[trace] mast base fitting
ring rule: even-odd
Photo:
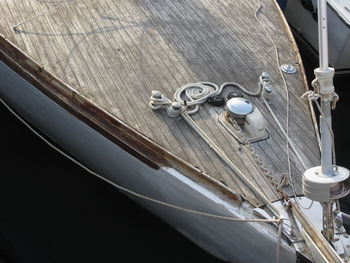
[[[309,169],[305,171],[303,175],[302,182],[303,192],[305,196],[312,200],[322,202],[328,202],[332,200],[338,199],[345,196],[349,193],[349,189],[345,182],[349,177],[349,170],[343,167],[339,166],[335,166],[334,168],[333,174],[329,175],[323,174],[322,171],[321,166],[316,166]]]
[[[314,69],[314,73],[318,83],[319,83],[320,89],[319,91],[321,95],[329,95],[334,93],[333,77],[334,77],[335,72],[334,68],[328,67],[328,69],[327,70],[323,70],[319,68]]]

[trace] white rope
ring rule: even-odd
[[[226,86],[233,86],[239,89],[248,95],[253,96],[259,96],[261,93],[262,86],[255,92],[251,92],[245,89],[240,85],[233,82],[229,82],[222,84],[219,89],[216,84],[208,82],[203,82],[199,83],[191,83],[183,86],[176,91],[174,97],[174,102],[168,99],[159,91],[153,91],[149,106],[154,110],[163,109],[167,109],[167,112],[170,117],[174,117],[181,115],[186,122],[207,144],[241,179],[260,198],[279,218],[280,222],[283,222],[283,217],[279,210],[272,204],[265,194],[260,191],[245,175],[236,165],[234,165],[224,152],[219,148],[193,120],[189,115],[198,112],[200,105],[207,101],[208,98],[214,96],[219,95]],[[261,3],[255,14],[256,18],[268,35],[275,48],[277,62],[279,70],[285,86],[287,99],[287,134],[285,131],[284,133],[287,139],[287,153],[289,177],[291,177],[291,172],[289,142],[290,144],[289,131],[289,98],[287,85],[282,72],[279,66],[279,62],[278,49],[270,35],[266,29],[258,19],[257,14],[262,7]],[[276,251],[276,261],[280,263],[280,247],[283,224],[280,223],[278,231],[278,239]],[[292,186],[294,194],[296,198],[296,194],[293,186]],[[177,106],[171,110],[171,105]],[[181,98],[185,92],[185,99]],[[301,158],[299,158],[304,166],[305,165]],[[293,184],[292,178],[289,183]],[[177,102],[180,105],[173,105]],[[178,114],[173,112],[177,110]],[[276,121],[280,124],[278,120]]]
[[[189,115],[195,113],[199,110],[199,105],[205,102],[210,97],[220,94],[225,86],[233,86],[237,87],[250,96],[258,96],[261,92],[261,88],[255,92],[251,92],[245,89],[236,83],[231,83],[229,82],[222,84],[218,90],[218,86],[212,83],[201,83],[185,85],[175,93],[174,101],[180,102],[179,103],[186,108],[182,109],[180,114],[184,119],[207,143],[240,177],[253,191],[257,193],[260,198],[267,203],[269,207],[273,209],[273,205],[268,203],[269,201],[264,194],[259,191],[231,161],[210,139],[196,124]],[[290,100],[288,87],[283,73],[280,67],[279,51],[271,35],[258,17],[258,14],[262,7],[261,2],[257,1],[259,6],[255,13],[255,18],[261,26],[270,40],[274,48],[277,67],[282,80],[286,96],[286,128],[285,130],[267,102],[262,96],[262,98],[269,112],[272,116],[277,125],[282,132],[286,139],[286,150],[288,165],[288,172],[289,182],[297,205],[306,209],[310,209],[313,204],[313,200],[308,207],[303,207],[298,201],[291,172],[291,166],[290,147],[305,170],[307,166],[301,157],[290,137],[289,132],[290,110]],[[280,260],[280,245],[278,245],[276,255],[278,263]],[[181,94],[185,91],[187,101],[181,99]],[[279,226],[278,235],[280,239],[281,226]],[[166,103],[171,104],[171,101],[166,99]],[[154,100],[149,104],[151,105],[155,102]],[[189,111],[186,107],[192,108]]]
[[[215,83],[205,82],[201,83],[194,83],[186,85],[177,90],[174,96],[174,101],[178,102],[187,109],[180,114],[184,119],[208,144],[233,170],[256,192],[263,201],[280,216],[278,219],[267,220],[263,219],[241,219],[216,215],[177,206],[136,193],[128,189],[118,185],[102,177],[56,147],[34,130],[29,125],[7,106],[7,105],[2,99],[1,101],[9,110],[14,115],[41,139],[51,147],[84,169],[90,173],[110,183],[120,190],[152,202],[179,210],[190,213],[227,220],[238,222],[269,222],[279,223],[278,232],[278,244],[276,252],[276,261],[280,262],[280,247],[282,230],[283,226],[281,223],[283,219],[279,212],[270,202],[262,192],[252,184],[247,178],[210,139],[195,123],[189,115],[196,113],[199,109],[199,105],[203,104],[208,98],[220,94],[225,87],[230,86],[234,86],[240,89],[247,94],[251,96],[257,96],[261,93],[261,88],[255,92],[248,91],[238,84],[231,82],[225,83],[219,87]],[[286,106],[286,132],[269,105],[263,97],[263,99],[270,113],[286,138],[287,142],[286,146],[287,150],[288,170],[289,179],[296,201],[297,199],[293,183],[291,173],[290,148],[292,149],[303,166],[306,170],[306,166],[289,137],[289,127],[290,107],[289,94],[287,84],[283,74],[280,68],[279,52],[277,47],[268,31],[258,18],[258,13],[263,6],[259,1],[259,7],[255,13],[255,17],[267,34],[273,44],[275,51],[276,59],[280,74],[285,88],[287,105]],[[152,96],[153,98],[150,103],[153,110],[161,109],[172,104],[172,102],[161,94],[161,97]],[[72,2],[74,0],[64,2],[60,5],[46,11],[24,20],[13,26],[14,31],[21,25],[26,22],[50,12],[57,10],[65,4]]]
[[[220,88],[222,91],[225,88],[231,86],[229,87],[234,87],[239,89],[246,94],[250,96],[259,96],[261,94],[262,88],[263,87],[258,87],[258,90],[254,92],[249,91],[242,86],[237,83],[233,82],[227,82],[223,84],[222,84]]]
[[[284,130],[281,124],[274,113],[269,105],[263,97],[264,103],[273,117],[278,126],[286,138],[287,143],[286,144],[286,148],[288,168],[289,185],[290,185],[295,199],[297,204],[305,209],[310,209],[313,204],[313,200],[308,208],[304,207],[298,202],[293,179],[291,173],[290,146],[294,152],[302,165],[303,165],[304,169],[307,169],[307,167],[294,146],[294,145],[290,139],[289,132],[290,105],[289,90],[283,73],[280,66],[281,66],[278,48],[273,39],[271,35],[268,31],[265,26],[258,17],[258,12],[261,10],[262,6],[261,2],[257,0],[256,2],[259,6],[255,13],[255,17],[258,22],[264,30],[271,42],[273,46],[275,52],[276,64],[284,86],[286,97],[286,130]]]
[[[280,261],[280,253],[281,241],[283,225],[283,220],[284,220],[283,216],[280,212],[260,190],[253,184],[251,182],[237,166],[231,162],[231,161],[224,152],[222,152],[220,148],[219,149],[216,145],[205,133],[193,120],[187,113],[181,113],[181,115],[188,125],[190,125],[192,129],[196,131],[200,136],[216,153],[240,178],[245,184],[249,186],[258,197],[264,201],[268,208],[277,215],[279,220],[278,225],[277,241],[276,252],[276,262],[279,263]]]
[[[67,4],[74,2],[76,0],[65,0],[67,1],[57,2],[49,2],[52,3],[62,3],[56,7],[50,8],[47,10],[37,14],[31,17],[25,19],[19,22],[11,28],[16,31],[19,26],[25,23],[41,16],[46,14],[51,13],[58,10],[60,8]],[[43,2],[45,1],[40,1],[36,0],[39,2]]]
[[[166,98],[165,98],[163,94],[157,91],[152,91],[152,95],[151,100],[149,104],[149,105],[152,109],[153,110],[157,110],[165,107],[171,105],[172,101]]]
[[[229,82],[223,83],[220,87],[216,84],[211,82],[200,82],[198,83],[190,83],[183,86],[177,89],[174,95],[174,101],[168,99],[159,91],[152,91],[152,94],[149,105],[152,110],[156,110],[163,109],[172,104],[173,102],[177,102],[184,107],[181,112],[191,115],[198,112],[200,105],[206,102],[208,98],[220,95],[225,88],[230,87],[238,88],[243,92],[251,96],[258,96],[261,92],[261,86],[256,92],[251,92],[246,89],[239,84],[234,82]]]
[[[209,82],[203,82],[199,83],[191,83],[183,86],[176,91],[174,95],[174,101],[178,102],[182,105],[187,106],[186,112],[189,114],[193,114],[199,111],[199,105],[204,103],[209,98],[220,94],[222,90],[216,84]],[[183,92],[186,100],[182,99]]]
[[[221,216],[185,208],[174,205],[139,194],[112,182],[91,170],[73,158],[56,147],[38,133],[12,110],[2,99],[1,101],[9,110],[16,117],[23,123],[34,133],[48,145],[90,173],[108,182],[120,190],[121,190],[138,197],[155,203],[169,207],[186,212],[215,218],[237,222],[256,222],[277,223],[282,227],[283,217],[277,209],[270,202],[267,197],[248,180],[240,170],[239,172],[249,186],[250,185],[253,189],[267,204],[278,216],[278,219],[243,219]],[[187,114],[195,114],[199,109],[199,105],[205,102],[208,98],[220,94],[225,87],[230,86],[237,87],[250,96],[258,96],[262,90],[260,89],[256,92],[251,92],[245,89],[239,84],[231,82],[225,83],[218,88],[216,84],[208,82],[201,83],[198,83],[186,85],[178,90],[175,96],[174,100],[186,106],[188,110],[182,114],[189,123],[195,124]],[[164,107],[170,105],[171,101],[167,99],[162,95],[158,98],[154,97],[150,104],[153,110],[159,109]],[[55,11],[71,1],[67,1],[58,6],[47,10],[32,17],[26,19],[16,24],[13,28],[15,30],[24,23],[51,12]],[[225,159],[230,162],[234,169],[236,170],[239,168],[234,166],[226,155]],[[278,243],[280,243],[281,232],[279,229],[278,239]],[[184,90],[186,100],[182,99]],[[216,149],[219,154],[224,154]],[[211,141],[211,145],[214,145]],[[279,248],[278,250],[278,256],[279,254]]]
[[[249,186],[258,197],[264,201],[268,208],[270,208],[278,217],[278,231],[277,235],[276,258],[276,262],[279,263],[280,261],[280,253],[281,241],[283,225],[283,220],[285,220],[280,212],[258,188],[253,184],[250,181],[238,167],[234,164],[231,161],[223,151],[219,148],[217,146],[193,120],[187,113],[181,113],[181,115],[188,125],[199,135],[229,167],[239,176],[241,180],[243,180],[245,184]]]
[[[253,96],[257,96],[261,93],[261,88],[255,92],[250,92],[245,89],[237,83],[231,82],[225,83],[219,87],[216,84],[208,82],[203,82],[201,83],[191,83],[183,86],[176,91],[174,97],[174,102],[168,99],[159,91],[153,91],[151,97],[150,106],[153,110],[166,109],[169,116],[172,117],[181,116],[186,122],[207,144],[230,168],[234,172],[238,175],[241,179],[271,210],[277,216],[281,219],[283,218],[279,211],[270,201],[263,192],[254,185],[249,179],[230,159],[193,120],[189,115],[199,111],[199,105],[203,104],[209,97],[215,96],[220,94],[225,87],[232,86],[237,87],[244,92],[248,92]],[[174,114],[174,112],[169,112],[169,105],[174,105],[174,103],[179,103],[181,107],[177,108],[178,114]],[[184,92],[186,100],[182,98]]]
[[[175,205],[162,201],[140,194],[129,189],[119,185],[107,179],[101,175],[93,171],[77,160],[60,149],[54,145],[34,129],[9,106],[5,101],[0,98],[0,101],[12,115],[13,115],[21,122],[32,132],[37,136],[45,143],[50,147],[59,153],[91,174],[107,182],[122,191],[130,194],[137,197],[160,205],[178,210],[184,212],[203,216],[218,219],[235,222],[239,222],[265,223],[278,223],[282,220],[278,218],[268,219],[262,219],[254,218],[250,219],[244,218],[236,218],[227,216],[223,216],[209,213],[195,210],[182,207]]]
[[[276,251],[276,262],[280,263],[280,252],[283,223],[284,218],[280,212],[270,201],[263,192],[260,191],[249,179],[230,159],[193,120],[190,115],[198,112],[200,105],[207,101],[207,98],[221,94],[224,88],[229,87],[229,86],[238,88],[245,93],[251,96],[259,96],[261,92],[262,86],[255,92],[250,92],[237,83],[231,82],[223,83],[219,89],[216,84],[208,82],[203,82],[201,83],[191,83],[183,86],[176,91],[174,97],[174,102],[166,98],[161,92],[157,91],[152,92],[151,100],[149,105],[153,110],[166,109],[169,116],[172,117],[178,116],[172,112],[169,112],[169,105],[173,105],[173,103],[179,103],[181,107],[178,109],[178,113],[186,122],[226,164],[230,167],[249,188],[261,199],[274,214],[278,216],[278,227]],[[186,99],[182,99],[183,93],[184,93]]]
[[[275,114],[269,104],[266,100],[265,98],[261,97],[263,101],[269,112],[273,118],[279,128],[283,134],[289,142],[289,144],[296,156],[306,171],[307,167],[306,164],[304,162],[301,157],[299,153],[296,149],[294,143],[293,143],[288,135],[282,126],[280,122]]]
[[[237,173],[250,188],[258,193],[260,198],[265,202],[269,201],[263,193],[252,185],[245,175],[241,172],[219,148],[196,124],[189,115],[196,113],[199,109],[199,105],[203,104],[209,98],[221,94],[224,88],[231,86],[239,89],[250,96],[259,96],[261,93],[262,86],[259,87],[257,91],[253,92],[247,90],[237,83],[231,82],[227,82],[221,85],[220,87],[214,83],[208,82],[201,82],[199,83],[190,83],[183,86],[176,91],[174,95],[174,101],[169,100],[160,91],[153,91],[150,103],[149,105],[153,110],[166,109],[169,116],[174,117],[181,115],[184,119],[206,142],[218,155],[223,160],[230,166],[233,171]],[[280,122],[269,105],[263,97],[262,98],[270,113],[285,137],[287,141],[288,178],[296,201],[297,197],[291,174],[290,146],[305,169],[308,169],[290,138],[289,133],[289,93],[286,81],[280,67],[278,49],[271,36],[264,26],[257,17],[257,14],[260,10],[262,6],[260,2],[260,6],[255,13],[255,17],[258,21],[269,37],[275,49],[276,56],[276,60],[280,74],[284,84],[286,94],[287,106],[287,131],[285,131]],[[178,101],[179,104],[177,109],[170,109],[169,111],[169,106]],[[179,112],[176,114],[176,110]]]
[[[273,210],[276,215],[280,215],[280,213],[278,209],[276,209],[266,196],[264,193],[253,184],[252,184],[250,180],[230,159],[206,134],[193,120],[187,113],[181,113],[181,115],[186,122],[212,149],[241,179],[252,189],[254,193],[258,195],[261,200],[264,201],[267,206]]]
[[[256,1],[259,5],[259,6],[255,13],[255,17],[258,22],[265,32],[269,38],[274,48],[277,67],[279,72],[282,79],[285,90],[286,98],[286,133],[283,128],[280,124],[278,120],[277,123],[280,128],[282,127],[282,131],[286,137],[287,141],[286,146],[287,159],[288,167],[288,174],[290,185],[292,189],[295,198],[296,200],[296,192],[294,188],[294,184],[293,179],[291,173],[290,148],[289,150],[290,145],[289,132],[289,93],[288,89],[283,73],[280,68],[280,64],[278,48],[270,34],[258,17],[258,13],[262,7],[262,5],[260,1]],[[273,114],[275,121],[279,119],[275,118],[275,117],[276,116]],[[268,103],[265,103],[266,106],[269,106]]]
[[[306,92],[299,98],[303,99],[307,98],[314,102],[319,112],[322,117],[325,117],[325,115],[318,101],[321,97],[321,95],[314,91],[310,91],[312,90]],[[328,129],[331,135],[332,143],[332,152],[333,166],[337,167],[336,166],[336,159],[335,142],[335,138],[334,133],[332,128],[327,121],[326,123],[325,121],[327,128]],[[316,79],[312,81],[312,87],[316,90],[318,89],[317,84],[317,79]],[[320,145],[320,149],[322,150],[321,147]]]

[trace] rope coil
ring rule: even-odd
[[[173,101],[167,98],[159,91],[152,91],[152,96],[151,96],[149,105],[152,110],[166,109],[169,116],[172,117],[174,116],[173,112],[169,113],[169,105],[173,110],[191,115],[197,113],[199,110],[199,106],[204,103],[210,98],[221,94],[224,89],[228,87],[234,87],[239,89],[248,95],[253,96],[260,96],[262,87],[259,87],[257,91],[251,92],[247,90],[239,84],[234,82],[227,82],[219,86],[217,84],[210,82],[199,82],[197,83],[190,83],[183,86],[176,90]]]

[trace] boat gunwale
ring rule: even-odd
[[[218,191],[230,200],[232,200],[236,203],[241,204],[242,200],[241,196],[225,185],[201,171],[197,168],[171,153],[122,121],[106,111],[99,106],[82,95],[47,70],[0,33],[0,60],[31,84],[50,99],[59,105],[65,110],[116,145],[124,150],[148,166],[156,170],[163,168],[172,168],[194,181],[211,187]]]
[[[350,29],[350,18],[345,17],[342,12],[340,12],[342,11],[337,8],[336,4],[332,3],[334,2],[328,1],[327,0],[327,4],[332,10],[342,21],[346,27]],[[345,7],[344,8],[345,10]]]
[[[303,80],[305,88],[305,92],[309,91],[310,89],[308,84],[306,75],[303,62],[300,53],[299,48],[294,37],[291,29],[284,15],[282,10],[277,2],[273,0],[274,3],[276,7],[277,11],[280,16],[280,17],[283,22],[283,26],[286,31],[287,35],[291,42],[291,43],[296,55],[301,76]],[[314,110],[313,103],[309,97],[308,100],[309,108],[313,124],[314,132],[317,139],[318,145],[319,154],[321,154],[321,148],[320,150],[321,141],[319,128],[316,116],[316,114]]]
[[[28,81],[36,88],[47,96],[79,120],[85,123],[103,136],[129,153],[147,165],[155,169],[165,168],[166,167],[173,168],[191,179],[201,183],[208,184],[228,196],[235,201],[240,203],[242,201],[241,196],[232,189],[201,171],[200,168],[196,167],[170,152],[127,124],[122,121],[99,106],[91,100],[80,94],[75,90],[56,76],[49,72],[42,66],[4,36],[0,34],[0,58],[21,76]],[[281,18],[282,26],[286,32],[296,56],[299,65],[300,73],[304,83],[305,91],[309,90],[304,69],[298,47],[286,20],[277,2],[273,1],[277,12]],[[319,143],[319,131],[315,113],[311,100],[309,98],[309,107],[316,137]],[[260,204],[249,202],[255,206],[260,206]]]

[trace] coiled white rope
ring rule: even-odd
[[[213,83],[209,82],[203,82],[199,83],[191,83],[183,86],[176,91],[174,95],[174,101],[186,106],[186,114],[193,114],[199,111],[199,105],[207,101],[208,98],[218,95],[222,92],[222,88]],[[181,99],[184,92],[185,99]]]
[[[314,91],[310,91],[312,90],[306,92],[299,98],[303,99],[307,98],[314,102],[321,116],[325,117],[325,115],[318,101],[321,97],[321,95]],[[328,122],[325,122],[329,131],[331,135],[332,143],[332,156],[333,166],[336,167],[336,157],[335,142],[334,133],[332,128],[329,124]],[[312,88],[313,86],[315,90],[318,90],[317,83],[317,79],[316,79],[312,81]],[[338,96],[338,99],[337,100],[340,98]],[[336,95],[337,98],[338,95]]]
[[[251,96],[258,96],[262,90],[260,89],[256,92],[250,92],[244,89],[239,85],[235,83],[225,83],[218,88],[217,84],[209,83],[199,83],[195,84],[189,84],[182,87],[176,91],[173,102],[157,91],[152,94],[150,106],[153,110],[164,108],[168,108],[168,115],[174,117],[181,115],[184,119],[207,143],[220,157],[223,160],[232,168],[251,189],[255,191],[262,200],[264,200],[269,207],[274,211],[274,206],[269,201],[264,194],[259,191],[245,176],[215,144],[211,140],[196,124],[189,115],[195,113],[199,110],[199,105],[205,102],[209,97],[219,95],[222,91],[223,88],[232,84],[240,88],[242,91]],[[255,17],[258,22],[266,33],[270,40],[274,48],[277,67],[282,80],[286,96],[286,129],[285,131],[280,122],[267,102],[263,97],[263,100],[270,113],[285,137],[286,137],[286,147],[288,166],[288,175],[291,188],[298,206],[301,206],[298,201],[291,173],[290,146],[305,169],[308,168],[297,151],[289,136],[289,128],[290,106],[289,92],[285,78],[281,70],[280,65],[279,53],[278,48],[271,35],[258,17],[258,14],[262,7],[261,1],[257,1],[259,6],[255,13]],[[280,249],[278,245],[277,250],[276,261],[280,262]],[[182,99],[181,100],[181,95],[184,91],[188,102]],[[308,209],[312,206],[313,202],[312,201]],[[280,226],[278,232],[281,232]],[[170,107],[165,107],[170,105]]]
[[[250,92],[246,90],[237,83],[225,83],[219,87],[216,84],[208,82],[201,83],[189,84],[178,89],[174,96],[174,103],[164,97],[164,95],[154,92],[150,104],[151,108],[155,110],[163,108],[172,104],[172,107],[168,107],[168,115],[174,117],[181,115],[186,121],[208,144],[235,172],[239,174],[242,179],[263,200],[279,217],[278,221],[280,225],[278,230],[279,244],[282,230],[281,223],[283,218],[279,211],[273,206],[265,195],[249,181],[246,177],[214,143],[210,139],[196,124],[189,115],[196,113],[199,109],[199,105],[205,102],[210,97],[216,96],[221,93],[223,88],[227,86],[235,86],[241,89],[242,91],[251,96],[258,96],[262,90],[260,89],[256,92]],[[182,208],[132,192],[132,191],[121,186],[115,185],[119,189],[139,197],[161,204],[185,211],[189,212],[209,215],[209,214],[198,211]],[[283,74],[280,69],[281,75],[286,89],[287,103],[287,127],[286,131],[287,143],[288,167],[291,185],[292,184],[291,175],[289,146],[290,142],[289,137],[289,99],[287,86]],[[23,120],[17,115],[18,118],[28,127],[43,140],[53,148],[86,170],[104,180],[108,181],[108,180],[97,174],[57,148],[49,142],[34,130]],[[60,5],[22,21],[12,27],[15,31],[22,24],[35,18],[58,9],[71,1],[67,1]],[[259,7],[255,13],[255,17],[266,32],[274,46],[276,54],[277,64],[279,65],[278,49],[268,31],[258,18],[258,13],[262,7],[262,5],[259,1]],[[278,244],[277,253],[277,262],[279,262],[279,246]],[[185,100],[182,99],[182,93],[185,92]],[[185,110],[181,109],[184,105]],[[293,191],[295,195],[294,188]]]
[[[210,98],[221,94],[224,89],[228,87],[232,87],[237,88],[248,95],[253,96],[259,96],[261,92],[261,87],[259,87],[257,91],[253,92],[249,91],[239,84],[234,82],[228,82],[224,83],[220,86],[214,83],[210,82],[200,82],[196,83],[190,83],[183,86],[176,90],[173,101],[167,98],[159,91],[152,91],[152,96],[151,96],[149,105],[152,110],[167,109],[168,106],[174,104],[172,103],[179,104],[178,107],[179,113],[186,113],[191,115],[199,111],[199,106],[204,103]],[[172,113],[168,111],[168,116],[175,117]]]
[[[152,94],[149,105],[154,110],[165,109],[167,113],[170,117],[176,117],[181,116],[186,122],[207,144],[231,169],[232,171],[236,173],[253,192],[270,208],[273,213],[280,218],[282,218],[280,212],[269,200],[264,193],[253,184],[248,178],[230,159],[210,138],[193,120],[189,115],[198,111],[200,105],[207,101],[208,98],[219,95],[223,90],[225,88],[230,86],[238,88],[244,92],[248,93],[252,96],[258,96],[261,92],[261,88],[260,86],[256,92],[249,92],[240,85],[233,82],[229,82],[225,83],[220,86],[210,82],[203,82],[199,83],[192,83],[182,86],[175,92],[174,101],[172,101],[164,96],[160,91],[153,91]],[[183,100],[182,95],[187,98]]]
[[[120,190],[140,198],[165,206],[186,212],[219,219],[228,220],[235,222],[254,222],[277,223],[282,227],[283,217],[280,213],[269,201],[264,194],[260,192],[257,188],[253,190],[258,193],[264,201],[269,203],[270,208],[278,215],[278,219],[244,219],[221,216],[185,208],[181,207],[158,200],[140,194],[118,185],[96,173],[69,155],[65,153],[51,143],[37,132],[11,109],[4,101],[0,99],[7,109],[31,130],[35,134],[47,144],[58,152],[90,173],[113,185]],[[187,109],[183,116],[187,115],[187,120],[192,120],[189,116],[189,114],[195,114],[199,109],[199,105],[205,102],[208,98],[220,94],[225,87],[230,86],[234,86],[240,89],[247,94],[251,96],[258,96],[262,90],[260,89],[256,92],[250,92],[237,83],[230,82],[222,84],[219,88],[216,84],[208,82],[201,83],[189,84],[176,91],[174,100],[181,104],[185,105]],[[165,98],[162,94],[155,93],[149,105],[154,110],[162,108],[171,104],[170,100]],[[21,25],[38,17],[57,10],[65,5],[75,1],[73,0],[68,0],[60,5],[28,18],[16,24],[13,28],[15,31]],[[281,233],[283,231],[278,231],[278,244],[277,253],[279,258],[279,252]],[[186,100],[182,100],[182,94],[185,90],[185,94]],[[193,128],[196,129],[196,124],[192,121]],[[250,184],[249,180],[246,177],[245,181]],[[210,145],[215,145],[212,141]],[[229,158],[225,158],[230,162]]]

